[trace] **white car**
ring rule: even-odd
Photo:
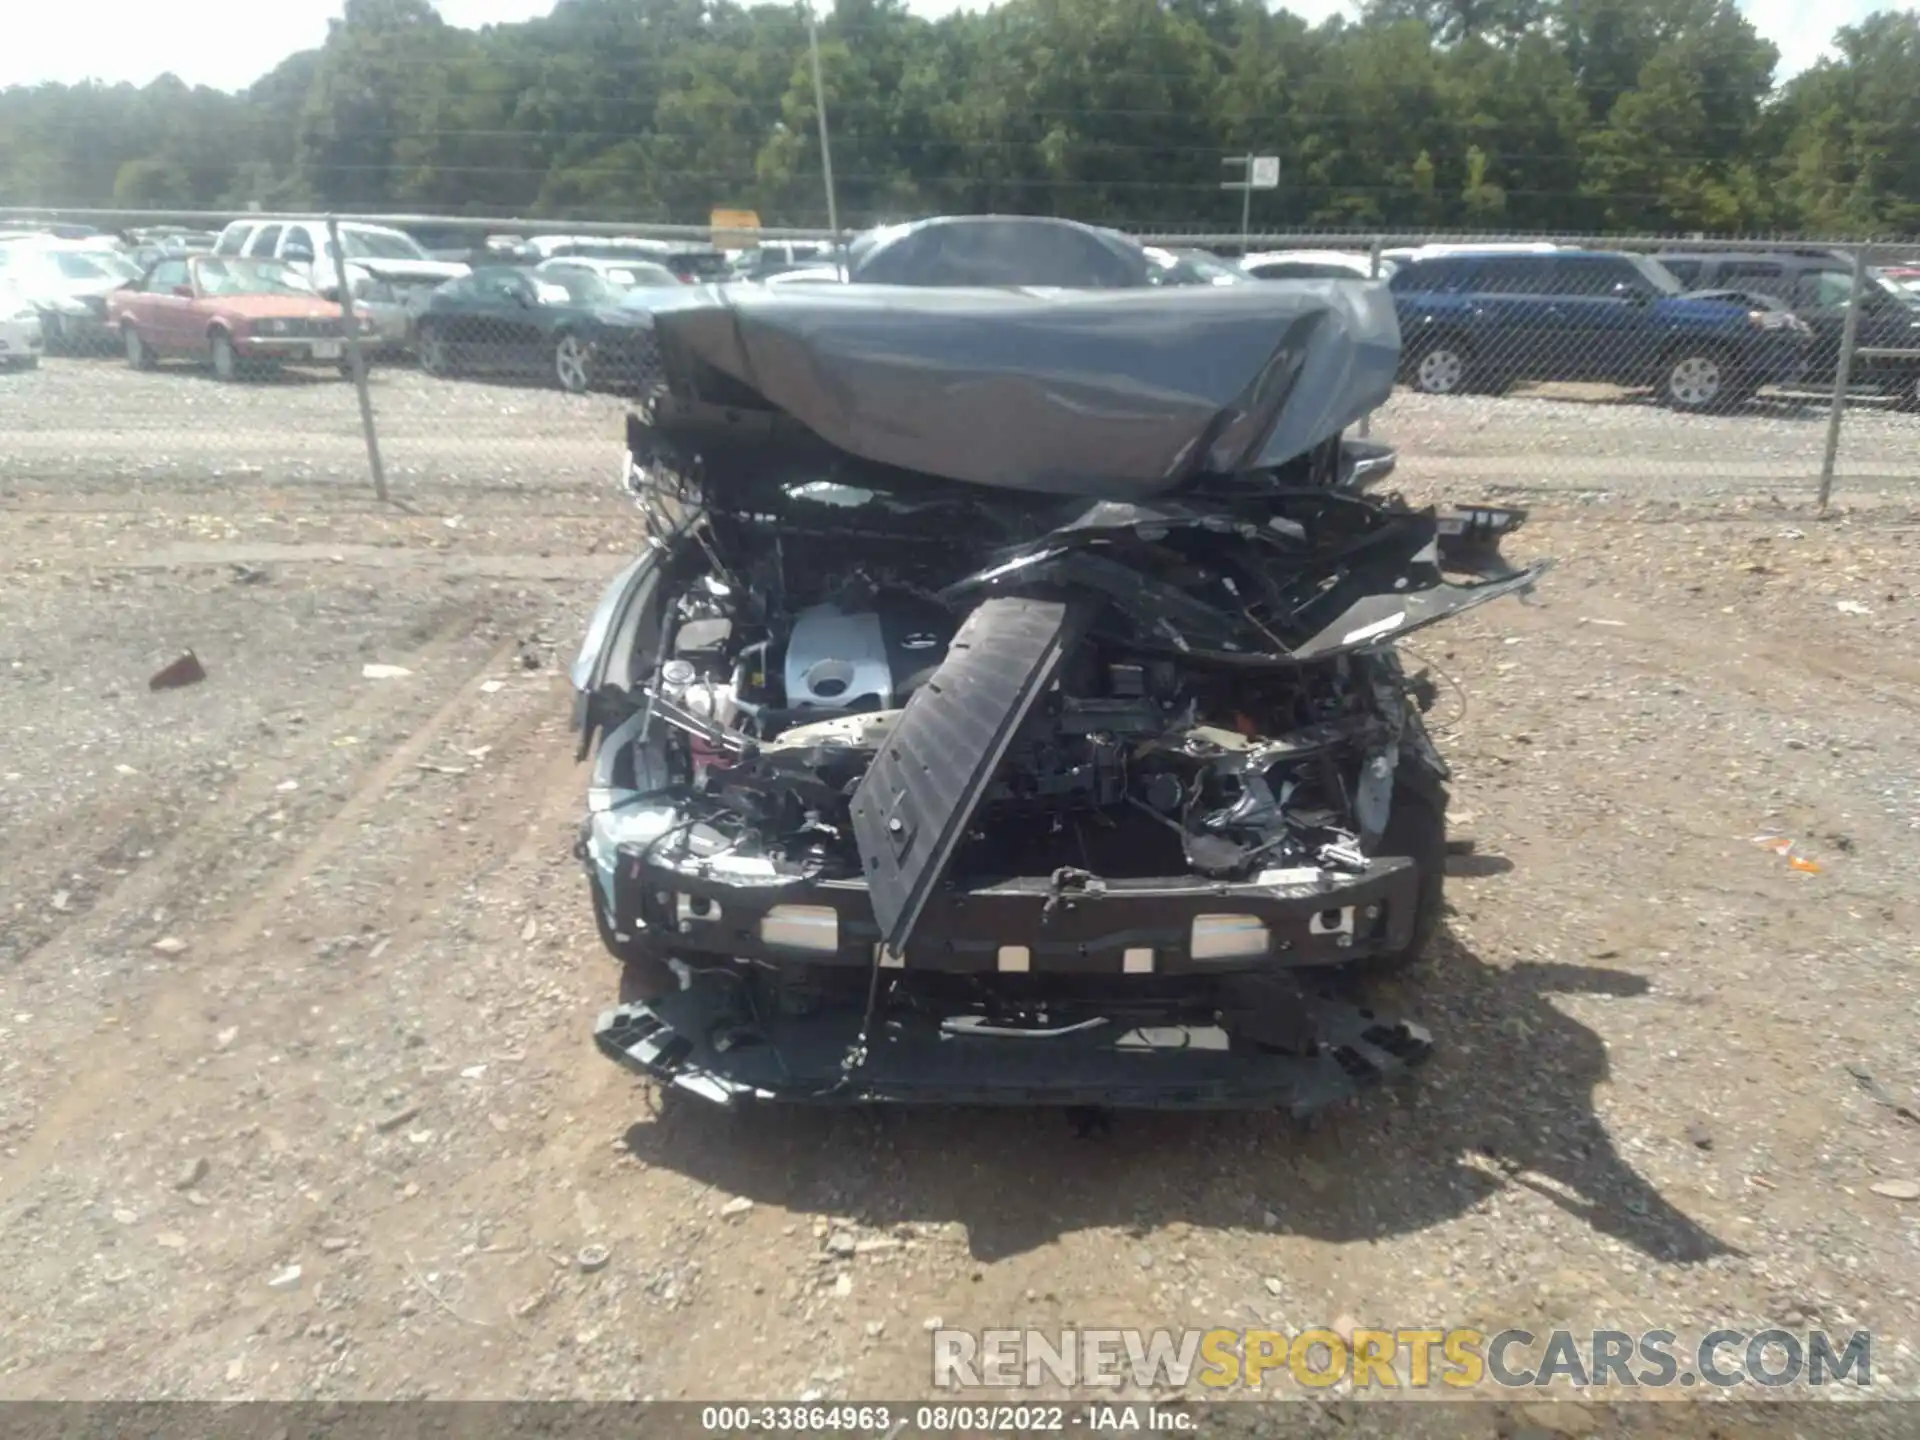
[[[347,281],[356,306],[372,319],[380,348],[393,351],[410,345],[414,324],[434,290],[446,282],[471,273],[466,263],[433,259],[413,238],[393,228],[357,221],[339,222]],[[338,284],[335,256],[326,241],[326,224],[313,218],[251,216],[228,224],[215,243],[213,253],[219,256],[277,259],[295,269],[322,297],[337,298]]]
[[[682,282],[664,266],[647,259],[612,259],[566,256],[543,261],[534,266],[531,273],[537,277],[556,277],[571,272],[584,272],[593,274],[613,289],[624,292],[638,288],[678,288]]]
[[[1428,244],[1416,247],[1398,247],[1383,252],[1383,260],[1392,260],[1397,265],[1405,265],[1416,261],[1456,254],[1486,254],[1495,253],[1528,254],[1552,253],[1564,247],[1550,242],[1492,242],[1488,243],[1451,242]]]
[[[0,282],[23,297],[38,313],[45,350],[117,347],[118,337],[106,321],[106,296],[138,278],[138,271],[118,254],[70,242],[39,237],[0,243]]]
[[[671,271],[679,283],[721,282],[730,277],[724,253],[707,244],[693,241],[667,241],[647,238],[564,235],[540,235],[526,241],[522,252],[532,260],[543,261],[557,258],[650,261]]]
[[[10,286],[0,271],[0,368],[31,368],[38,365],[44,342],[39,312],[21,291]]]
[[[1255,278],[1265,280],[1302,279],[1373,279],[1371,256],[1364,252],[1329,250],[1280,250],[1249,254],[1240,261],[1241,268]],[[1378,279],[1389,280],[1398,266],[1383,255],[1380,261]]]
[[[769,287],[783,287],[793,285],[846,284],[845,270],[833,265],[823,265],[785,271],[770,276],[759,283]]]

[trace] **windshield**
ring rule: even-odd
[[[411,239],[401,233],[343,228],[340,234],[346,256],[351,259],[399,260],[405,261],[424,260],[431,258]],[[332,248],[329,244],[328,253],[332,255]]]
[[[6,259],[7,266],[17,274],[20,284],[63,289],[67,286],[127,281],[138,277],[139,271],[116,254],[23,246],[13,249]]]
[[[609,305],[618,303],[619,292],[597,274],[587,270],[571,267],[557,267],[550,271],[542,271],[538,277],[541,282],[564,290],[567,302],[583,305]]]
[[[1634,255],[1628,257],[1631,262],[1657,292],[1669,295],[1682,294],[1686,288],[1675,275],[1657,260],[1650,257]]]
[[[674,286],[678,284],[676,277],[663,266],[645,262],[628,262],[610,266],[602,273],[609,284],[622,290],[642,287]]]
[[[1872,277],[1874,283],[1883,292],[1903,305],[1911,307],[1920,302],[1920,296],[1916,296],[1913,287],[1916,281],[1912,279],[1901,281],[1876,272]]]
[[[206,294],[224,296],[251,294],[311,296],[315,292],[292,270],[280,261],[205,259],[197,262],[195,268],[201,288]]]
[[[1238,283],[1249,278],[1245,272],[1207,253],[1198,251],[1171,251],[1149,246],[1144,253],[1156,270],[1155,282],[1162,285],[1225,284]]]
[[[601,242],[586,241],[564,242],[552,248],[550,253],[556,256],[613,261],[632,261],[661,253],[650,248],[616,241]]]

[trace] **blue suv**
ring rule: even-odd
[[[1396,272],[1390,283],[1402,332],[1404,379],[1423,393],[1502,392],[1514,381],[1597,381],[1654,388],[1660,399],[1679,410],[1716,411],[1736,407],[1762,385],[1794,382],[1806,368],[1810,331],[1784,308],[1764,308],[1727,297],[1693,296],[1655,260],[1626,253],[1564,249],[1547,252],[1457,252],[1416,259]]]

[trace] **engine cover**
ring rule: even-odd
[[[879,614],[869,611],[849,613],[827,603],[797,613],[789,641],[783,670],[788,709],[821,709],[839,711],[854,708],[888,709],[893,706],[894,688],[887,639]]]

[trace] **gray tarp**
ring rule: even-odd
[[[653,309],[669,367],[682,348],[744,384],[842,451],[901,468],[995,487],[1127,499],[1158,493],[1202,471],[1227,474],[1291,460],[1354,423],[1389,397],[1397,365],[1400,331],[1385,287],[1365,282],[1322,281],[1133,290],[941,289],[856,285],[779,289],[705,286],[662,297]]]

